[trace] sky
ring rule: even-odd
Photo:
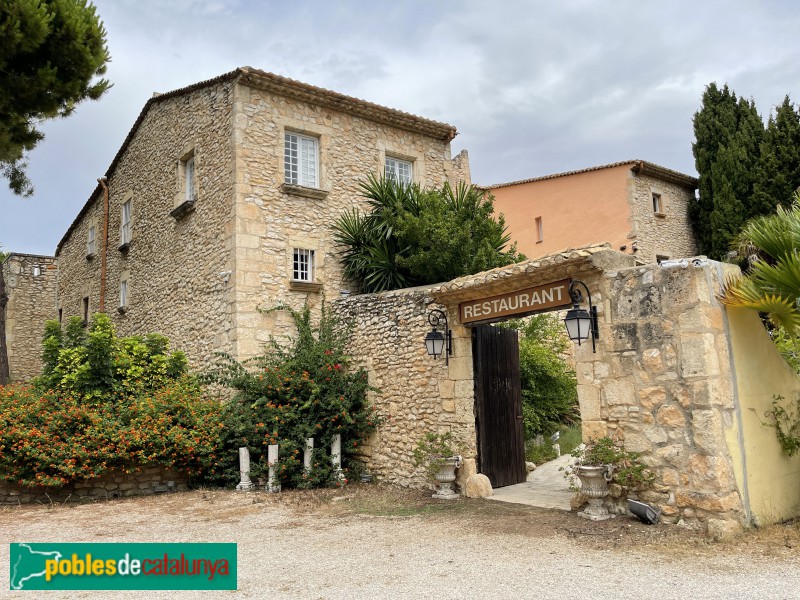
[[[644,159],[694,176],[692,117],[709,82],[726,83],[739,95],[754,99],[764,118],[788,93],[794,102],[800,99],[800,9],[793,0],[671,0],[667,2],[616,0],[441,0],[374,2],[351,0],[94,0],[105,26],[112,58],[107,75],[114,85],[100,101],[81,103],[71,117],[41,124],[46,139],[29,155],[28,173],[36,188],[33,198],[16,198],[0,179],[0,247],[7,251],[50,255],[104,173],[149,97],[216,76],[242,66],[251,66],[456,126],[459,134],[452,144],[453,155],[468,149],[474,183],[488,185],[632,159]]]

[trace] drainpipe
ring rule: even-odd
[[[107,273],[107,259],[108,237],[109,213],[109,190],[106,177],[96,179],[103,189],[104,195],[104,218],[103,241],[101,257],[100,292],[98,309],[100,313],[105,313],[105,300]]]

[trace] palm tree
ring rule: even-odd
[[[750,265],[748,272],[727,282],[720,301],[727,305],[753,309],[766,314],[772,324],[785,330],[791,337],[800,335],[800,192],[797,192],[790,210],[778,206],[776,214],[756,218],[748,222],[736,240],[741,254],[747,257]]]

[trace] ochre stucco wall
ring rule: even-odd
[[[610,242],[613,249],[618,250],[626,244],[630,253],[630,240],[626,239],[631,230],[630,211],[627,196],[630,165],[621,166],[488,190],[495,198],[495,213],[503,213],[513,241],[517,242],[518,250],[530,258],[546,255],[566,249],[579,247],[595,243]],[[543,225],[543,242],[537,242],[536,217],[541,217]]]
[[[773,428],[763,425],[761,421],[768,421],[764,413],[772,409],[772,396],[784,396],[784,407],[794,406],[800,392],[800,379],[779,354],[771,341],[756,312],[744,309],[728,308],[727,312],[739,407],[739,422],[726,432],[726,441],[734,461],[735,476],[741,490],[746,479],[752,518],[756,524],[766,524],[800,516],[800,456],[789,457],[782,451]],[[744,454],[739,450],[743,443]]]

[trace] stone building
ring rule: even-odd
[[[631,160],[611,164],[485,187],[495,198],[495,212],[504,214],[513,241],[517,242],[519,250],[528,257],[537,257],[588,244],[609,242],[614,249],[633,255],[641,264],[663,259],[688,257],[696,254],[697,248],[688,215],[689,202],[694,199],[698,183],[696,178],[641,160]]]
[[[271,337],[292,333],[287,315],[261,311],[283,303],[299,309],[306,303],[318,311],[324,297],[337,297],[345,285],[329,226],[343,212],[364,206],[359,187],[369,174],[387,174],[405,182],[438,187],[447,180],[471,182],[466,151],[451,161],[450,142],[457,133],[454,127],[244,66],[219,77],[150,98],[104,176],[58,245],[56,255],[60,274],[56,309],[61,318],[77,315],[85,319],[98,310],[111,314],[120,334],[163,332],[197,367],[210,359],[214,351],[225,351],[241,359],[254,356]]]
[[[27,380],[41,373],[41,344],[44,322],[56,316],[55,301],[58,276],[54,257],[15,253],[11,253],[2,264],[8,302],[6,309],[6,339],[8,348],[9,368],[12,380]]]

